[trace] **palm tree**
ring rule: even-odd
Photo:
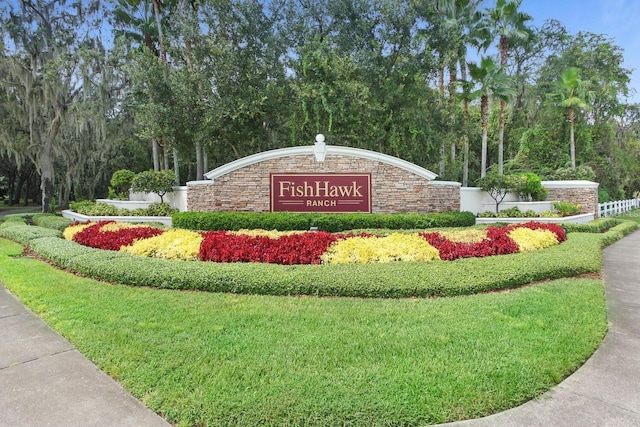
[[[515,95],[515,91],[511,84],[510,78],[506,74],[503,68],[496,65],[493,59],[489,57],[482,57],[481,62],[479,66],[473,63],[469,63],[469,71],[473,82],[478,88],[470,93],[470,99],[480,99],[481,113],[482,139],[481,168],[481,177],[486,176],[487,162],[488,118],[489,114],[489,101],[493,98],[505,102]]]
[[[524,41],[532,37],[532,33],[525,23],[533,18],[531,16],[518,10],[522,0],[496,0],[495,8],[487,10],[488,26],[491,32],[499,37],[500,68],[506,69],[510,41],[515,40]],[[500,101],[499,131],[498,158],[498,173],[502,175],[504,161],[503,156],[506,101]]]
[[[580,79],[579,70],[573,66],[561,73],[559,81],[555,85],[556,92],[548,94],[548,97],[558,106],[568,108],[568,120],[570,124],[570,151],[572,168],[576,169],[575,148],[575,141],[574,130],[576,115],[576,110],[580,110],[587,111],[591,108],[590,104],[595,97],[595,92],[589,89],[590,82]]]

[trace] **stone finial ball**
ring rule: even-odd
[[[321,143],[323,143],[325,140],[325,138],[323,134],[317,134],[316,137],[316,142]]]

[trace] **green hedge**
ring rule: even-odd
[[[596,234],[575,233],[563,244],[541,251],[484,258],[471,258],[454,261],[439,261],[426,263],[404,262],[358,265],[319,265],[289,266],[253,263],[219,263],[174,261],[139,257],[123,253],[88,248],[54,237],[30,239],[29,243],[36,252],[60,265],[90,277],[129,285],[188,290],[277,295],[305,295],[396,298],[401,297],[453,296],[510,288],[541,279],[568,277],[583,273],[601,271],[601,236]]]
[[[286,231],[291,230],[308,230],[314,226],[323,231],[334,232],[341,232],[346,230],[379,228],[384,229],[423,229],[441,227],[463,227],[475,225],[475,216],[469,212],[456,212],[425,214],[329,214],[307,213],[261,213],[239,212],[182,212],[172,215],[173,227],[194,230],[225,230],[258,229]]]
[[[32,220],[35,225],[46,228],[62,231],[74,221],[57,215],[51,214],[40,213],[33,215]]]
[[[36,252],[61,266],[93,278],[130,285],[174,289],[273,295],[303,295],[394,298],[411,297],[455,296],[511,288],[538,280],[568,277],[601,270],[602,256],[601,249],[637,229],[639,224],[629,221],[620,223],[604,234],[571,232],[566,242],[548,249],[525,253],[482,258],[470,258],[453,261],[415,262],[399,262],[384,264],[332,265],[298,265],[290,266],[254,263],[221,263],[176,261],[138,257],[124,253],[88,248],[60,238],[60,231],[13,222],[0,228],[0,235],[30,246]]]
[[[610,217],[601,218],[591,221],[587,223],[572,223],[560,224],[569,232],[576,232],[597,233],[601,233],[604,231],[616,226],[624,221],[623,219]]]
[[[70,205],[70,210],[83,215],[92,216],[169,216],[179,211],[166,203],[153,203],[147,208],[130,209],[122,208],[118,208],[112,205],[103,202],[83,201],[73,202]]]

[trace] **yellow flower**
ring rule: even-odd
[[[89,222],[85,222],[87,223],[81,223],[68,226],[63,232],[63,236],[66,240],[73,241],[73,237],[78,233],[82,231],[90,226],[94,225],[96,223]]]
[[[131,246],[123,247],[119,251],[141,256],[169,259],[188,260],[196,260],[198,255],[203,238],[201,234],[193,231],[178,229],[171,229],[160,235],[146,239],[137,240]]]
[[[556,236],[552,231],[539,229],[537,230],[533,230],[526,227],[519,227],[510,231],[508,234],[511,239],[515,241],[519,248],[519,252],[525,252],[547,248],[559,244]]]
[[[111,222],[104,225],[100,228],[100,232],[115,231],[124,229],[139,228],[148,228],[152,226],[144,224],[138,224],[122,222]]]
[[[251,237],[256,237],[261,236],[268,237],[272,239],[277,239],[283,236],[302,233],[305,231],[280,231],[276,230],[250,229],[242,229],[237,231],[230,231],[227,233],[231,234],[244,235]]]
[[[322,262],[330,264],[359,263],[383,263],[395,261],[426,261],[439,259],[439,252],[423,238],[416,234],[406,234],[394,233],[385,237],[352,237],[334,242],[322,257]]]
[[[457,243],[479,243],[487,238],[487,234],[485,229],[467,229],[465,230],[443,231],[439,231],[438,233],[445,238],[452,242]]]

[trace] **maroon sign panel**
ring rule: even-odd
[[[321,212],[326,213],[371,212],[371,174],[343,174],[339,173],[331,174],[287,174],[271,173],[271,212],[278,212],[286,211],[291,212]]]

